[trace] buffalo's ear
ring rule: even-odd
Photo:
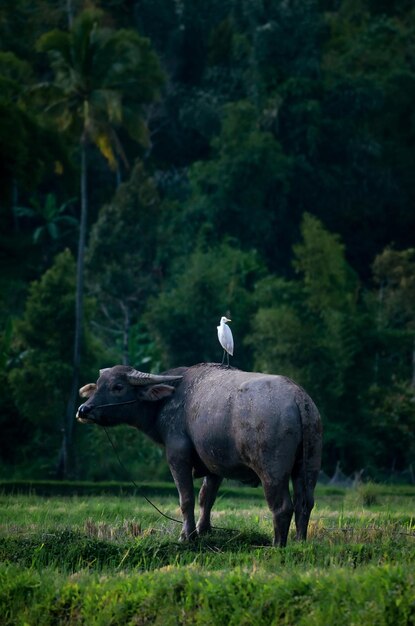
[[[166,384],[156,384],[158,385],[153,385],[144,390],[142,396],[143,400],[154,401],[158,401],[170,396],[174,393],[175,389],[174,387]]]
[[[95,383],[91,383],[86,385],[79,389],[79,395],[84,398],[88,398],[93,395],[93,394],[97,388],[97,386]]]

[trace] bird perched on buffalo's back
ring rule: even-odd
[[[229,355],[233,356],[234,347],[234,343],[232,333],[229,327],[226,322],[232,321],[224,316],[222,316],[220,321],[220,325],[217,327],[218,339],[221,345],[224,350],[223,354],[222,363],[223,364],[225,356],[225,353],[227,353],[227,364],[229,367]]]

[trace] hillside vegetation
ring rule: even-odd
[[[319,406],[324,422],[324,471],[331,477],[338,463],[347,475],[363,470],[365,478],[413,482],[415,442],[414,380],[415,286],[415,115],[415,9],[412,0],[181,0],[67,0],[5,0],[0,7],[0,396],[0,477],[29,479],[72,478],[95,480],[125,479],[101,432],[74,424],[78,387],[96,380],[100,368],[124,362],[151,372],[222,359],[215,329],[222,314],[231,318],[235,342],[234,367],[288,375],[304,386]],[[163,480],[169,475],[161,451],[126,429],[115,435],[123,460],[137,477]]]

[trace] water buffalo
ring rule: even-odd
[[[211,530],[210,515],[220,483],[224,477],[238,480],[255,486],[262,483],[268,505],[273,515],[274,545],[285,546],[292,516],[295,512],[296,538],[305,540],[311,511],[314,504],[314,492],[321,461],[322,433],[321,420],[316,406],[304,390],[287,377],[247,372],[215,364],[200,364],[190,367],[173,369],[161,375],[144,374],[131,367],[119,365],[101,370],[98,381],[83,387],[79,394],[89,399],[79,407],[76,417],[80,422],[111,426],[123,423],[136,427],[165,448],[167,460],[178,491],[183,519],[182,540]],[[204,477],[199,495],[200,517],[195,527],[193,477]],[[291,477],[293,488],[293,500],[288,486]]]

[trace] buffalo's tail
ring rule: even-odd
[[[299,387],[296,397],[296,401],[299,411],[302,434],[302,441],[298,451],[296,462],[293,470],[292,477],[294,493],[294,503],[297,539],[306,539],[309,518],[314,504],[314,491],[321,466],[322,446],[322,426],[320,414],[315,404],[305,391]]]

